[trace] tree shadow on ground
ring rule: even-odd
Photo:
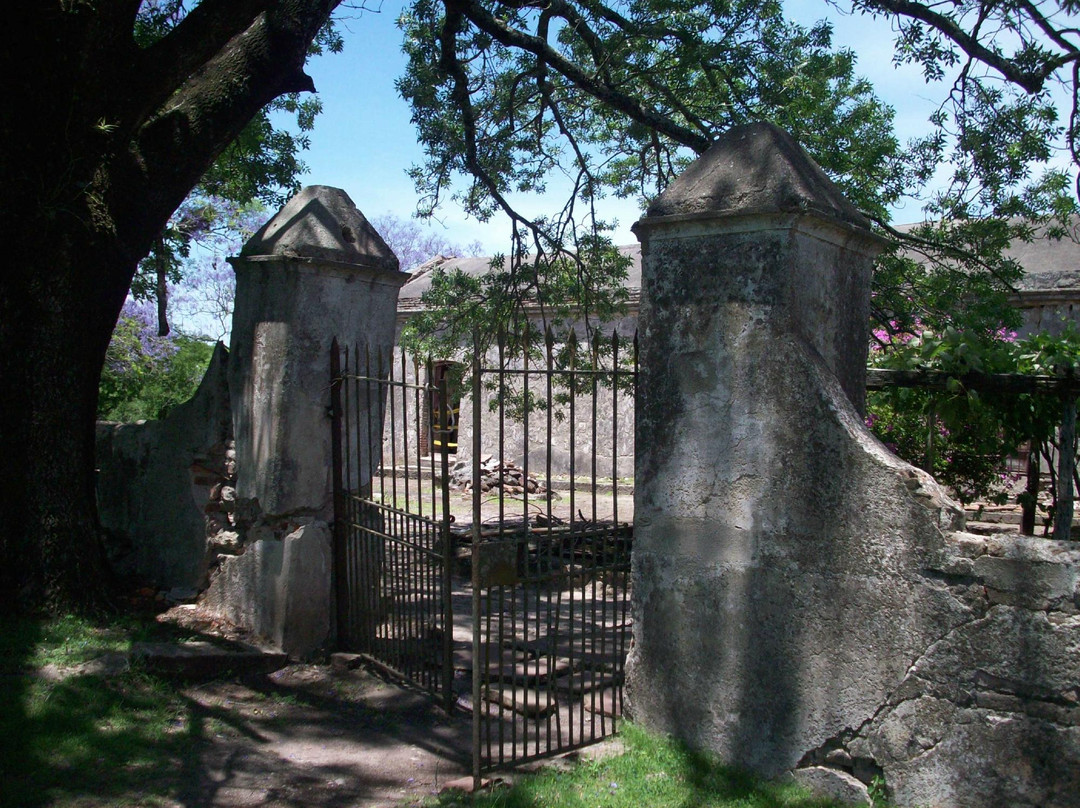
[[[468,720],[442,715],[425,695],[403,690],[360,671],[333,677],[325,667],[291,666],[276,674],[240,677],[227,675],[196,682],[162,678],[139,667],[100,664],[109,654],[72,665],[41,663],[42,620],[3,627],[0,663],[3,691],[0,700],[0,804],[1,808],[93,807],[128,805],[197,808],[203,806],[256,805],[333,808],[430,795],[440,782],[464,773],[468,747]],[[198,636],[180,631],[179,639]]]

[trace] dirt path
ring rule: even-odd
[[[256,674],[185,684],[179,690],[188,704],[186,720],[191,724],[197,746],[185,759],[181,790],[171,808],[381,808],[417,805],[435,795],[449,781],[466,775],[470,769],[471,718],[464,710],[449,717],[426,693],[408,689],[365,669],[337,670],[328,665],[292,664],[270,674]],[[258,645],[248,633],[190,606],[177,606],[157,619],[220,640]]]
[[[191,685],[183,689],[201,740],[199,754],[190,756],[176,808],[232,808],[251,805],[266,808],[362,808],[415,805],[437,793],[447,781],[467,774],[470,725],[467,715],[449,717],[436,708],[426,695],[405,690],[362,670],[338,673],[325,666],[291,665],[271,675]]]

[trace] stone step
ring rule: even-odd
[[[556,679],[554,685],[556,692],[578,698],[595,690],[611,689],[615,685],[617,679],[621,681],[621,677],[593,672],[579,672]]]
[[[989,535],[1016,534],[1020,533],[1019,524],[1013,524],[997,522],[977,521],[968,521],[966,524],[966,531],[978,535]]]
[[[239,644],[227,647],[203,641],[179,643],[133,643],[130,657],[149,671],[162,675],[194,679],[213,678],[227,673],[235,675],[270,673],[286,666],[288,659],[286,654]]]
[[[552,713],[557,707],[557,702],[546,692],[530,688],[494,685],[487,688],[485,696],[486,700],[523,715],[534,717],[544,717]]]
[[[1014,525],[1018,526],[1022,524],[1022,513],[1017,510],[1004,510],[1000,511],[984,509],[981,512],[976,509],[967,509],[964,514],[969,521],[985,523],[994,523]]]
[[[504,682],[521,683],[533,683],[544,684],[549,678],[560,676],[570,671],[570,661],[565,659],[549,660],[549,658],[538,658],[518,661],[510,660],[503,662],[492,660],[487,669],[487,681],[493,681],[500,680]]]

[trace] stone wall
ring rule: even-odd
[[[853,800],[867,797],[867,786],[878,777],[901,806],[1076,806],[1080,768],[1080,592],[1077,587],[1080,554],[1068,546],[1032,540],[1006,545],[964,535],[962,513],[930,477],[890,454],[867,430],[860,415],[870,265],[877,245],[861,218],[790,138],[767,124],[734,129],[665,193],[637,226],[644,255],[635,501],[634,645],[628,664],[628,694],[633,718],[772,778],[793,771],[803,782]]]
[[[870,760],[883,771],[894,799],[901,805],[1061,807],[1080,805],[1080,547],[1077,543],[1024,538],[988,538],[959,532],[946,535],[942,546],[921,571],[924,580],[918,593],[920,604],[933,605],[933,592],[942,592],[963,618],[927,645],[912,661],[882,704],[864,724],[842,733],[808,756],[804,762],[832,760],[841,769]]]
[[[220,501],[221,491],[236,471],[228,456],[233,426],[226,378],[228,353],[219,343],[199,389],[191,400],[174,408],[165,419],[125,424],[99,423],[97,429],[97,492],[99,517],[106,534],[106,549],[115,572],[140,584],[189,593],[206,585],[209,560],[207,538],[228,526],[212,501]]]
[[[549,432],[546,410],[537,409],[529,420],[527,441],[524,422],[509,415],[502,417],[497,404],[499,391],[484,387],[481,400],[481,454],[497,457],[502,444],[508,460],[522,466],[525,460],[523,447],[529,446],[528,464],[532,473],[544,476],[550,459],[552,477],[567,478],[573,468],[576,480],[590,477],[595,454],[598,478],[611,478],[613,468],[616,476],[623,478],[632,476],[634,459],[634,394],[626,389],[615,392],[600,383],[595,396],[587,379],[581,378],[575,399],[571,432],[570,405],[564,402],[551,409],[553,414]],[[404,458],[406,442],[410,448],[410,463],[415,458],[418,432],[417,409],[411,398],[402,418],[400,412],[393,425],[388,421],[384,426],[383,449],[386,459],[394,452],[398,458]],[[463,391],[459,401],[458,426],[458,449],[453,460],[464,462],[471,458],[473,446],[473,410],[471,388]],[[632,355],[636,321],[629,318],[613,325],[601,326],[600,331],[608,342],[615,329],[619,335],[621,356],[625,360]],[[398,351],[392,365],[394,379],[401,377],[409,384],[428,382],[424,363],[418,366],[407,356],[403,373]],[[540,400],[548,400],[543,364],[533,362],[529,385],[530,394]],[[523,383],[521,374],[508,374],[504,380],[511,393],[520,394]],[[485,360],[485,368],[498,367],[497,351],[491,350]],[[429,414],[422,403],[419,408],[421,421]],[[514,360],[507,366],[519,370],[522,363]],[[494,380],[497,374],[487,373],[484,380]],[[556,385],[555,394],[566,393]],[[426,422],[419,425],[420,430],[428,428]]]

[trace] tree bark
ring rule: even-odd
[[[106,349],[131,276],[110,258],[107,246],[76,231],[68,241],[40,251],[22,251],[0,289],[0,312],[4,322],[0,332],[0,420],[0,479],[5,480],[5,503],[0,540],[0,602],[9,610],[28,611],[38,608],[87,610],[103,606],[107,599],[107,572],[97,529],[94,484],[95,422],[99,379]],[[64,272],[64,268],[79,267],[83,272]]]
[[[171,215],[216,158],[263,106],[284,92],[314,88],[302,70],[309,45],[339,0],[203,0],[173,32],[144,52],[135,45],[131,29],[139,2],[18,4],[10,21],[16,33],[0,52],[0,68],[13,89],[0,114],[0,179],[7,198],[0,217],[6,268],[0,276],[0,611],[85,609],[107,602],[107,570],[98,534],[94,482],[95,427],[99,380],[107,346],[136,268]]]

